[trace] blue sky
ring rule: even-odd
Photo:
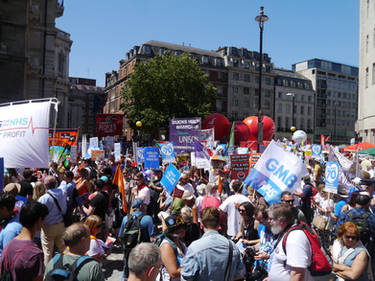
[[[358,66],[359,13],[359,1],[355,0],[239,0],[235,1],[211,0],[132,0],[65,0],[64,4],[65,8],[64,15],[56,21],[57,27],[71,34],[73,42],[70,57],[70,76],[76,76],[97,79],[97,85],[104,86],[104,74],[113,70],[118,70],[119,60],[124,58],[126,52],[134,46],[149,40],[156,40],[179,44],[183,43],[202,49],[215,50],[220,46],[229,46],[244,47],[250,50],[259,50],[259,28],[254,19],[259,13],[259,7],[264,6],[265,13],[270,19],[265,25],[263,51],[269,54],[276,67],[291,68],[291,64],[315,57],[351,65]]]

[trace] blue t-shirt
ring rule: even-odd
[[[342,207],[346,204],[346,200],[342,200],[337,203],[336,204],[334,214],[337,218],[339,217]]]
[[[20,233],[22,229],[22,225],[19,222],[19,216],[15,215],[7,224],[4,229],[1,230],[0,235],[0,256],[1,258],[1,254],[5,247],[8,243],[9,242]]]
[[[147,230],[150,238],[151,237],[154,235],[154,227],[152,217],[148,215],[144,215],[141,220],[140,223],[140,224],[142,228]],[[119,233],[119,237],[121,237],[124,230],[126,224],[128,220],[128,216],[125,216],[123,219]],[[138,216],[143,214],[143,213],[139,211],[134,211],[132,215],[133,216],[139,217]]]

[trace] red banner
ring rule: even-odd
[[[231,173],[232,171],[231,178],[233,179],[237,179],[244,180],[248,174],[249,172],[249,154],[232,154],[234,155],[230,155],[231,163]]]
[[[49,129],[49,146],[56,145],[54,146],[69,147],[75,145],[77,145],[78,135],[79,134],[78,129],[56,129],[54,143],[53,142],[53,129]]]
[[[123,115],[121,114],[97,114],[97,136],[109,136],[122,135],[123,123]]]

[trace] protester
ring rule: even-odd
[[[62,259],[63,265],[68,265],[72,266],[78,259],[86,254],[90,247],[90,235],[89,228],[85,225],[81,223],[74,223],[65,230],[63,234],[63,238],[65,245],[69,246],[69,251],[63,255],[59,254],[57,258]],[[104,281],[105,279],[104,275],[98,262],[93,259],[90,259],[81,267],[77,274],[77,280],[94,281]],[[47,264],[45,272],[45,277],[54,270],[54,266],[57,262],[56,257]]]
[[[360,240],[360,231],[354,223],[350,222],[346,222],[340,226],[337,235],[337,240],[335,240],[331,251],[333,260],[333,271],[337,276],[339,281],[346,280],[360,280],[362,281],[373,280],[370,263],[371,256],[370,255]]]
[[[91,215],[85,220],[84,224],[88,226],[90,231],[90,247],[86,255],[94,258],[100,263],[102,263],[107,253],[105,252],[109,250],[109,247],[100,239],[95,236],[102,231],[102,226],[103,222],[101,218],[99,216],[95,215]]]
[[[310,225],[311,224],[313,215],[312,202],[314,194],[313,187],[312,185],[310,176],[305,176],[303,179],[304,184],[302,193],[297,193],[299,192],[293,193],[296,195],[301,198],[301,209],[304,214],[306,221],[306,223]]]
[[[2,252],[7,244],[22,231],[22,226],[19,222],[19,215],[14,212],[14,209],[16,201],[15,197],[11,194],[7,193],[2,193],[0,196],[0,216],[1,224],[2,228],[0,234],[0,257],[2,254]]]
[[[99,216],[104,222],[105,220],[105,216],[108,206],[109,202],[109,198],[108,193],[104,191],[104,183],[103,181],[99,179],[94,182],[95,188],[97,193],[96,194],[93,199],[89,202],[89,204],[88,208],[84,207],[83,208],[84,211],[87,216],[89,216],[93,214]]]
[[[145,185],[145,181],[144,176],[142,172],[140,172],[136,174],[134,179],[136,184],[136,198],[141,198],[147,206],[148,205],[150,204],[150,190],[146,184]]]
[[[31,201],[23,206],[20,213],[20,221],[22,225],[22,229],[19,235],[18,235],[11,241],[8,244],[2,253],[0,265],[0,275],[4,274],[5,270],[9,269],[11,273],[13,280],[35,281],[39,281],[43,280],[44,270],[43,252],[42,251],[33,240],[36,232],[40,230],[44,221],[44,220],[48,213],[48,208],[43,204]]]
[[[89,188],[89,171],[86,169],[83,168],[78,171],[79,178],[76,181],[76,186],[79,196],[84,198],[88,196]]]
[[[278,280],[282,281],[297,280],[313,280],[308,269],[311,263],[311,259],[312,253],[309,240],[302,230],[295,230],[289,233],[286,240],[286,252],[284,252],[281,242],[286,232],[294,223],[294,217],[291,209],[283,204],[275,204],[270,207],[268,214],[272,233],[278,236],[274,250],[271,254],[269,272],[269,281]]]
[[[6,193],[10,194],[14,196],[16,200],[14,210],[17,213],[19,213],[22,207],[28,200],[26,197],[22,196],[19,195],[21,189],[21,185],[18,183],[9,183],[3,188],[4,193]]]
[[[200,238],[201,234],[200,233],[200,227],[199,229],[197,214],[193,214],[193,212],[192,208],[186,206],[181,209],[181,216],[186,225],[185,230],[185,237],[183,238],[183,242],[184,242],[186,246],[188,246],[194,241]]]
[[[235,237],[240,230],[241,221],[241,217],[238,211],[238,207],[241,203],[246,202],[251,202],[248,198],[242,194],[243,187],[243,183],[239,181],[235,181],[232,185],[232,188],[235,194],[228,197],[220,206],[220,210],[227,214],[227,227],[228,225],[227,234],[230,237]]]
[[[193,242],[189,247],[186,255],[183,260],[181,274],[184,280],[241,280],[244,275],[244,266],[242,262],[241,256],[239,251],[232,241],[219,234],[217,230],[220,222],[220,213],[216,207],[208,207],[203,210],[201,218],[204,228],[205,233],[200,239]],[[230,250],[232,254],[228,254]],[[232,260],[228,259],[232,256]],[[227,275],[229,278],[225,279]]]
[[[295,201],[292,193],[288,191],[284,191],[281,195],[281,202],[285,204],[290,207],[292,211],[296,222],[306,222],[306,220],[304,214],[299,208],[294,206],[294,201]]]
[[[176,281],[181,280],[182,260],[186,253],[187,248],[186,247],[182,240],[185,235],[185,229],[186,225],[181,216],[172,215],[164,220],[167,228],[165,236],[160,245],[161,256],[162,264],[161,275],[160,280],[167,281]]]
[[[218,194],[217,195],[218,189],[218,185],[215,183],[208,183],[206,186],[206,196],[204,196],[202,203],[202,210],[208,207],[214,207],[219,208],[221,204],[221,201],[217,198]]]
[[[161,265],[161,256],[160,249],[156,245],[149,243],[142,243],[138,245],[130,252],[128,265],[129,271],[129,276],[128,281],[154,281],[159,273]]]
[[[45,194],[46,190],[46,188],[43,182],[39,181],[38,180],[35,184],[33,191],[33,195],[32,199],[35,201],[38,201],[41,196]]]
[[[66,197],[64,193],[61,189],[57,188],[57,179],[53,176],[46,176],[44,183],[47,190],[43,196],[39,198],[38,202],[46,205],[48,209],[48,214],[44,221],[42,228],[41,235],[41,242],[44,255],[44,261],[45,265],[52,259],[54,252],[55,245],[59,252],[63,251],[65,247],[64,242],[62,237],[65,227],[63,221],[63,216],[66,211]]]

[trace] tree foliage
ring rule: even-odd
[[[130,126],[134,128],[135,124],[138,120],[142,122],[142,130],[153,133],[162,128],[168,129],[169,125],[169,119],[173,118],[192,117],[204,117],[212,112],[212,105],[216,99],[216,90],[209,81],[207,76],[201,69],[197,61],[190,58],[189,54],[184,54],[180,56],[172,55],[167,53],[137,64],[134,71],[122,89],[120,94],[124,97],[124,102],[121,106],[130,122]]]

